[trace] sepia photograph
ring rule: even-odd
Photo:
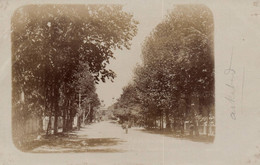
[[[113,51],[119,49],[126,51],[131,48],[131,41],[138,33],[138,20],[133,19],[133,15],[123,11],[121,5],[29,5],[18,9],[13,15],[12,24],[12,122],[13,139],[16,146],[23,151],[32,152],[105,152],[127,151],[123,144],[135,145],[135,137],[146,136],[157,139],[153,142],[160,144],[161,138],[156,138],[152,135],[166,136],[170,140],[181,139],[204,142],[213,142],[215,133],[214,96],[214,85],[213,18],[211,12],[205,5],[176,5],[145,38],[141,48],[141,63],[136,65],[129,82],[123,88],[121,94],[116,92],[120,90],[109,91],[107,100],[100,99],[97,93],[98,84],[117,79],[116,72],[108,68],[109,62],[114,59],[116,65],[116,57]],[[146,139],[139,147],[151,143]],[[125,139],[126,135],[129,140]],[[122,144],[121,148],[117,147]]]
[[[260,79],[254,76],[260,73],[254,70],[256,62],[252,63],[259,52],[259,33],[253,30],[260,25],[257,13],[260,8],[260,1],[255,1],[249,4],[257,10],[247,10],[248,17],[239,16],[238,12],[224,7],[218,2],[215,7],[206,3],[182,3],[165,0],[155,0],[150,2],[146,1],[123,1],[119,3],[86,3],[61,3],[46,3],[34,1],[20,5],[3,1],[0,7],[5,12],[10,6],[9,22],[5,23],[9,30],[8,47],[4,48],[10,51],[9,62],[1,63],[1,90],[8,83],[9,88],[0,93],[2,97],[8,96],[10,105],[1,104],[4,115],[9,106],[9,115],[3,116],[0,132],[9,132],[2,141],[7,146],[0,151],[4,164],[52,164],[85,165],[121,164],[132,165],[185,165],[256,164],[260,163],[260,157],[259,128],[260,115],[257,109],[257,89],[249,88],[257,85]],[[244,33],[246,24],[237,27],[237,19],[228,19],[234,16],[237,18],[254,22],[249,34]],[[7,82],[4,69],[9,67],[11,79]],[[245,52],[255,55],[246,57]],[[257,18],[258,24],[250,17]],[[256,99],[253,104],[251,97]],[[1,34],[2,40],[6,37]],[[8,128],[6,120],[10,123]],[[234,13],[229,15],[229,10]]]

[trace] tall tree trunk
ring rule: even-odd
[[[63,106],[63,130],[61,131],[66,132],[67,130],[67,118],[68,120],[67,114],[69,105],[68,104],[69,101],[66,99],[66,103],[64,108]]]
[[[173,131],[175,134],[176,130],[176,120],[175,122],[176,118],[173,118]]]
[[[90,123],[92,123],[93,119],[93,109],[92,107],[89,115]]]
[[[195,106],[197,103],[198,106],[193,107],[192,112],[193,110],[193,114],[194,126],[195,135],[198,136],[199,136],[199,124],[198,120],[196,116],[196,111],[198,115],[199,113],[200,115],[201,111],[202,106],[201,108],[200,97],[199,100],[194,102]]]
[[[156,123],[157,125],[156,120],[156,115],[154,118],[154,126],[152,127],[156,128],[157,127]]]
[[[69,112],[69,116],[68,114],[69,119],[67,125],[68,123],[67,129],[68,127],[68,131],[69,131],[73,129],[73,125],[74,117],[72,110],[73,111],[71,107],[70,106]],[[69,103],[71,103],[70,101]]]
[[[71,105],[71,101],[69,98],[68,102],[67,115],[67,116],[66,130],[68,131],[72,130],[73,126],[73,119]]]
[[[49,94],[47,94],[47,95],[49,99],[47,99],[51,101],[49,102],[50,104],[49,108],[50,110],[49,115],[49,119],[46,131],[46,136],[50,135],[49,134],[49,130],[50,132],[52,128],[51,129],[52,125],[52,119],[53,105],[53,85],[51,85],[49,90]]]
[[[210,121],[209,119],[210,115],[209,117],[210,113],[208,109],[207,111],[207,122],[206,131],[206,135],[209,136],[209,129]]]
[[[194,118],[196,117],[193,117],[194,129],[195,135],[198,136],[199,136],[199,130],[198,121]],[[195,115],[194,114],[194,116],[195,116]]]
[[[38,117],[39,121],[39,126],[38,133],[41,133],[43,130],[43,121],[42,116],[40,116]]]
[[[59,108],[59,104],[58,106],[59,102],[59,87],[60,86],[56,85],[54,87],[54,134],[57,134],[58,132],[58,124]]]
[[[57,134],[58,132],[58,117],[57,112],[55,112],[54,117],[54,134]]]
[[[161,131],[162,127],[162,117],[160,112],[160,120],[159,121],[160,125],[159,123],[159,128]]]
[[[162,111],[162,131],[164,128],[164,113]]]
[[[62,132],[67,132],[67,128],[66,125],[67,127],[67,122],[66,115],[64,114],[62,117]],[[66,111],[64,108],[64,113],[67,113],[66,112]]]
[[[187,94],[186,93],[185,99],[186,105],[186,109],[185,113],[184,122],[187,121],[188,117],[192,117],[192,118],[191,120],[189,119],[190,120],[188,121],[192,121],[193,127],[191,127],[189,128],[190,132],[190,135],[193,136],[194,127],[195,125],[194,121],[194,117],[193,113],[195,113],[191,111],[191,93]]]
[[[69,131],[73,129],[73,120],[74,122],[72,115],[69,115],[69,118],[67,122],[67,131]]]
[[[163,114],[161,110],[160,115],[160,130],[164,129],[163,128]]]
[[[170,126],[171,122],[170,124],[169,113],[169,109],[166,109],[165,113],[166,121],[166,129],[169,130],[170,128]]]
[[[80,130],[80,125],[81,121],[80,123],[81,117],[82,116],[78,116],[77,119],[77,130]]]
[[[49,118],[49,119],[46,131],[46,136],[50,135],[49,134],[50,129],[51,131],[51,127],[52,121],[51,123],[52,113],[50,113]]]
[[[185,97],[186,107],[184,119],[185,117],[185,121],[186,120],[188,116],[189,113],[190,115],[191,109],[191,95],[189,94],[188,93]]]
[[[183,136],[184,132],[184,122],[185,122],[184,118],[185,120],[184,116],[181,120],[181,124],[180,122],[181,128],[181,133]]]

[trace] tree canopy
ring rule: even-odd
[[[142,54],[143,64],[137,67],[135,71],[134,82],[135,89],[137,94],[131,97],[137,97],[142,108],[142,113],[147,120],[147,124],[153,124],[149,120],[157,121],[159,115],[161,122],[165,117],[166,123],[166,127],[170,127],[171,121],[183,121],[188,120],[195,123],[199,115],[202,115],[205,109],[207,115],[214,115],[212,108],[214,105],[214,59],[213,38],[214,26],[212,13],[208,8],[202,5],[178,5],[168,14],[162,22],[158,24],[155,28],[145,40],[142,49]],[[118,101],[123,103],[126,90]]]
[[[64,122],[64,128],[71,129],[73,118],[76,114],[80,114],[80,109],[77,104],[82,104],[81,108],[91,107],[91,111],[95,110],[100,104],[96,90],[95,83],[104,82],[108,79],[113,80],[116,75],[113,70],[107,69],[110,60],[115,58],[114,53],[114,49],[129,49],[131,44],[130,42],[137,32],[137,22],[131,14],[124,12],[122,5],[28,5],[17,9],[13,15],[11,24],[12,32],[12,70],[13,100],[13,121],[19,121],[16,125],[30,117],[55,116],[54,125],[54,133],[57,133],[57,124],[58,116],[63,116]]]

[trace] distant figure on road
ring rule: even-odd
[[[126,128],[125,126],[126,134],[128,134],[128,123],[126,123]]]
[[[122,124],[122,128],[125,129],[127,135],[128,133],[128,122],[126,122]]]

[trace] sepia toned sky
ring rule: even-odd
[[[132,41],[132,45],[130,50],[125,49],[123,50],[116,50],[114,56],[115,54],[116,59],[111,61],[110,65],[107,67],[112,69],[117,75],[113,82],[107,80],[106,83],[101,83],[97,85],[97,92],[101,100],[104,100],[105,107],[109,106],[119,98],[122,92],[122,88],[128,84],[131,80],[133,75],[133,70],[137,63],[141,64],[141,46],[144,40],[160,21],[163,19],[169,8],[173,8],[173,5],[168,5],[163,1],[152,1],[147,4],[146,1],[140,1],[139,5],[136,5],[136,3],[126,3],[124,6],[124,10],[133,14],[135,19],[139,22],[138,28],[138,32],[136,36]]]

